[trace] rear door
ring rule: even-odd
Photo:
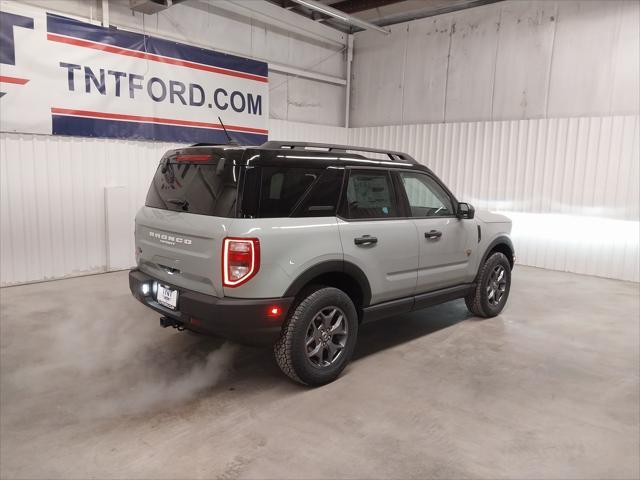
[[[412,220],[400,218],[400,212],[397,193],[394,188],[390,173],[384,169],[349,169],[346,190],[341,208],[341,215],[338,223],[345,261],[355,264],[365,273],[370,284],[372,296],[371,305],[389,300],[411,296],[416,286],[418,258],[418,244],[416,226]]]
[[[237,181],[240,174],[239,167],[234,164],[234,159],[241,151],[210,149],[191,149],[169,152],[162,160],[151,183],[145,204],[136,217],[136,255],[140,270],[169,284],[215,296],[222,296],[221,263],[221,245],[235,214],[235,206],[237,194]]]
[[[419,266],[417,272],[417,282],[416,293],[421,293],[467,282],[467,269],[473,241],[477,234],[473,223],[456,218],[454,200],[435,178],[425,173],[399,171],[394,173],[398,179],[396,183],[405,195],[410,214],[417,229],[419,248]]]

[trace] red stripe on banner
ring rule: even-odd
[[[5,76],[0,76],[0,83],[8,83],[22,85],[26,84],[30,80],[21,78]]]
[[[139,116],[133,115],[109,113],[81,110],[59,108],[51,107],[52,114],[57,114],[92,118],[116,120],[163,124],[193,127],[217,129],[223,129],[222,124],[171,119],[156,117]],[[250,133],[262,134],[267,135],[269,130],[248,127],[229,125],[225,125],[226,130]]]
[[[161,63],[170,64],[215,73],[267,83],[269,78],[261,76],[197,63],[138,51],[90,41],[81,39],[67,37],[49,33],[46,38],[51,41],[100,50],[106,52],[155,61]]]

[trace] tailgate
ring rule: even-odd
[[[140,270],[154,277],[176,286],[219,297],[223,296],[221,273],[221,244],[233,219],[228,218],[177,212],[147,207],[143,207],[136,216],[136,250]]]

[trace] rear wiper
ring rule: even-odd
[[[169,163],[169,159],[168,157],[164,157],[161,161],[160,165],[161,167],[161,173],[165,174],[167,171]]]
[[[189,203],[187,200],[175,199],[167,199],[166,202],[169,203],[182,207],[183,210],[187,211],[189,207]]]

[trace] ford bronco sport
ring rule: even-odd
[[[166,152],[153,178],[145,203],[136,216],[135,233],[137,267],[130,272],[130,289],[136,298],[162,315],[161,325],[210,333],[244,342],[273,344],[278,365],[291,379],[312,386],[334,381],[351,358],[355,347],[360,324],[464,297],[468,309],[479,317],[492,317],[500,313],[508,299],[514,258],[510,220],[504,216],[476,211],[470,204],[460,203],[435,174],[405,153],[346,146],[290,142],[268,142],[259,147],[196,145]]]

